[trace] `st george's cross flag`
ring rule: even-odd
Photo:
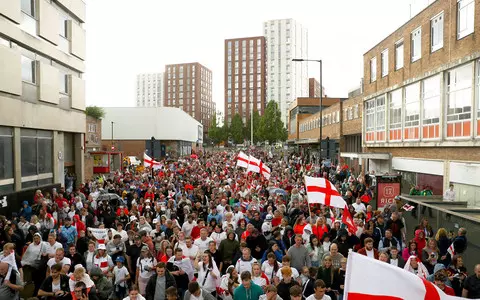
[[[403,209],[406,211],[412,211],[415,207],[411,205],[407,204],[403,205],[405,206],[402,206],[402,210]]]
[[[144,154],[144,163],[143,161],[144,167],[154,168],[152,169],[156,170],[161,169],[162,165],[160,162],[158,162],[151,158],[145,153]]]
[[[247,171],[248,172],[260,173],[260,167],[261,161],[258,159],[250,155],[248,164]]]
[[[98,244],[105,244],[105,240],[107,239],[108,235],[108,230],[105,228],[93,228],[89,227],[88,229],[96,240]]]
[[[448,249],[447,248],[447,252],[451,255],[452,258],[455,254],[455,252],[454,243],[452,242]]]
[[[354,252],[350,252],[348,257],[346,270],[344,296],[344,300],[365,300],[369,299],[376,300],[446,300],[463,299],[456,297],[447,295],[432,283],[415,275],[405,270],[389,264]]]
[[[249,156],[244,153],[245,152],[240,151],[237,156],[237,161],[236,166],[239,167],[248,168]]]
[[[319,203],[328,206],[337,207],[343,209],[347,204],[335,187],[331,182],[323,178],[305,176],[305,185],[309,204]]]
[[[260,172],[268,181],[270,177],[270,173],[271,171],[270,169],[267,165],[263,164],[263,162],[260,162]]]

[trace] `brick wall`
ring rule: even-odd
[[[343,101],[342,114],[341,119],[342,117],[342,134],[345,135],[362,134],[362,125],[363,103],[363,95],[359,95],[357,96]],[[344,119],[345,114],[343,113],[347,110],[351,108],[353,109],[358,104],[358,117],[351,120]]]
[[[475,0],[475,32],[457,41],[457,1],[439,0],[433,3],[370,50],[364,54],[364,76],[365,80],[364,89],[365,96],[373,94],[402,83],[407,80],[423,77],[429,72],[437,71],[442,68],[448,67],[448,64],[456,62],[460,59],[470,55],[480,56],[480,40],[478,37],[480,30],[480,2]],[[444,31],[443,48],[432,53],[430,43],[431,32],[430,25],[431,19],[443,11],[444,15]],[[421,26],[421,58],[413,63],[411,61],[411,32]],[[402,39],[404,42],[404,67],[395,71],[395,43]],[[388,61],[389,71],[388,75],[382,78],[381,73],[381,52],[388,48]],[[370,61],[375,56],[377,61],[376,76],[377,80],[372,83],[370,73]]]
[[[101,119],[98,119],[88,116],[86,118],[85,145],[87,151],[92,149],[93,148],[100,148],[102,139],[101,130],[102,123]]]

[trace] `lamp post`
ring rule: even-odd
[[[115,122],[111,121],[111,151],[114,151],[115,150],[114,145],[114,123]]]
[[[305,59],[299,58],[297,59],[292,59],[293,62],[318,62],[319,64],[320,78],[319,76],[320,92],[320,103],[319,101],[320,110],[319,135],[320,135],[319,140],[319,144],[320,144],[319,148],[319,152],[318,161],[320,166],[321,161],[322,141],[322,136],[323,138],[322,132],[323,122],[322,117],[323,119],[323,100],[322,75],[322,60]]]
[[[154,154],[154,147],[155,139],[152,135],[151,140],[151,151],[152,151],[151,155],[152,157],[151,156],[152,161],[155,161]],[[153,162],[151,166],[151,171],[152,179],[154,179],[154,173]]]

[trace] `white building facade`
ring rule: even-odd
[[[299,23],[292,19],[282,19],[280,20],[272,20],[264,22],[264,35],[266,39],[267,51],[266,50],[267,62],[267,102],[273,100],[277,101],[282,114],[282,119],[286,127],[288,119],[288,109],[290,105],[297,97],[308,96],[308,63],[304,62],[292,62],[292,58],[308,58],[308,31]]]
[[[164,73],[162,72],[160,73],[145,73],[137,75],[136,84],[136,107],[162,107],[164,100]]]
[[[84,181],[84,137],[86,120],[85,111],[85,83],[83,79],[85,68],[85,34],[84,25],[86,9],[84,0],[58,0],[54,1],[40,0],[0,0],[0,170],[0,195],[13,193],[45,187],[55,184],[65,185],[67,189],[71,189],[75,181],[78,184]]]

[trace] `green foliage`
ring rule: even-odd
[[[103,108],[95,106],[88,106],[85,111],[86,115],[97,119],[101,119],[105,116],[105,112]]]
[[[219,138],[220,129],[221,128],[217,127],[216,113],[214,113],[208,132],[208,136],[212,142],[216,145],[221,141]]]
[[[244,132],[243,134],[244,128],[242,119],[238,113],[233,116],[230,128],[229,129],[229,134],[235,144],[239,144],[243,143]]]
[[[287,132],[283,122],[281,118],[281,113],[276,102],[272,100],[268,103],[263,116],[261,117],[259,129],[259,134],[260,140],[267,141],[272,144],[278,141],[285,141],[287,138]]]

